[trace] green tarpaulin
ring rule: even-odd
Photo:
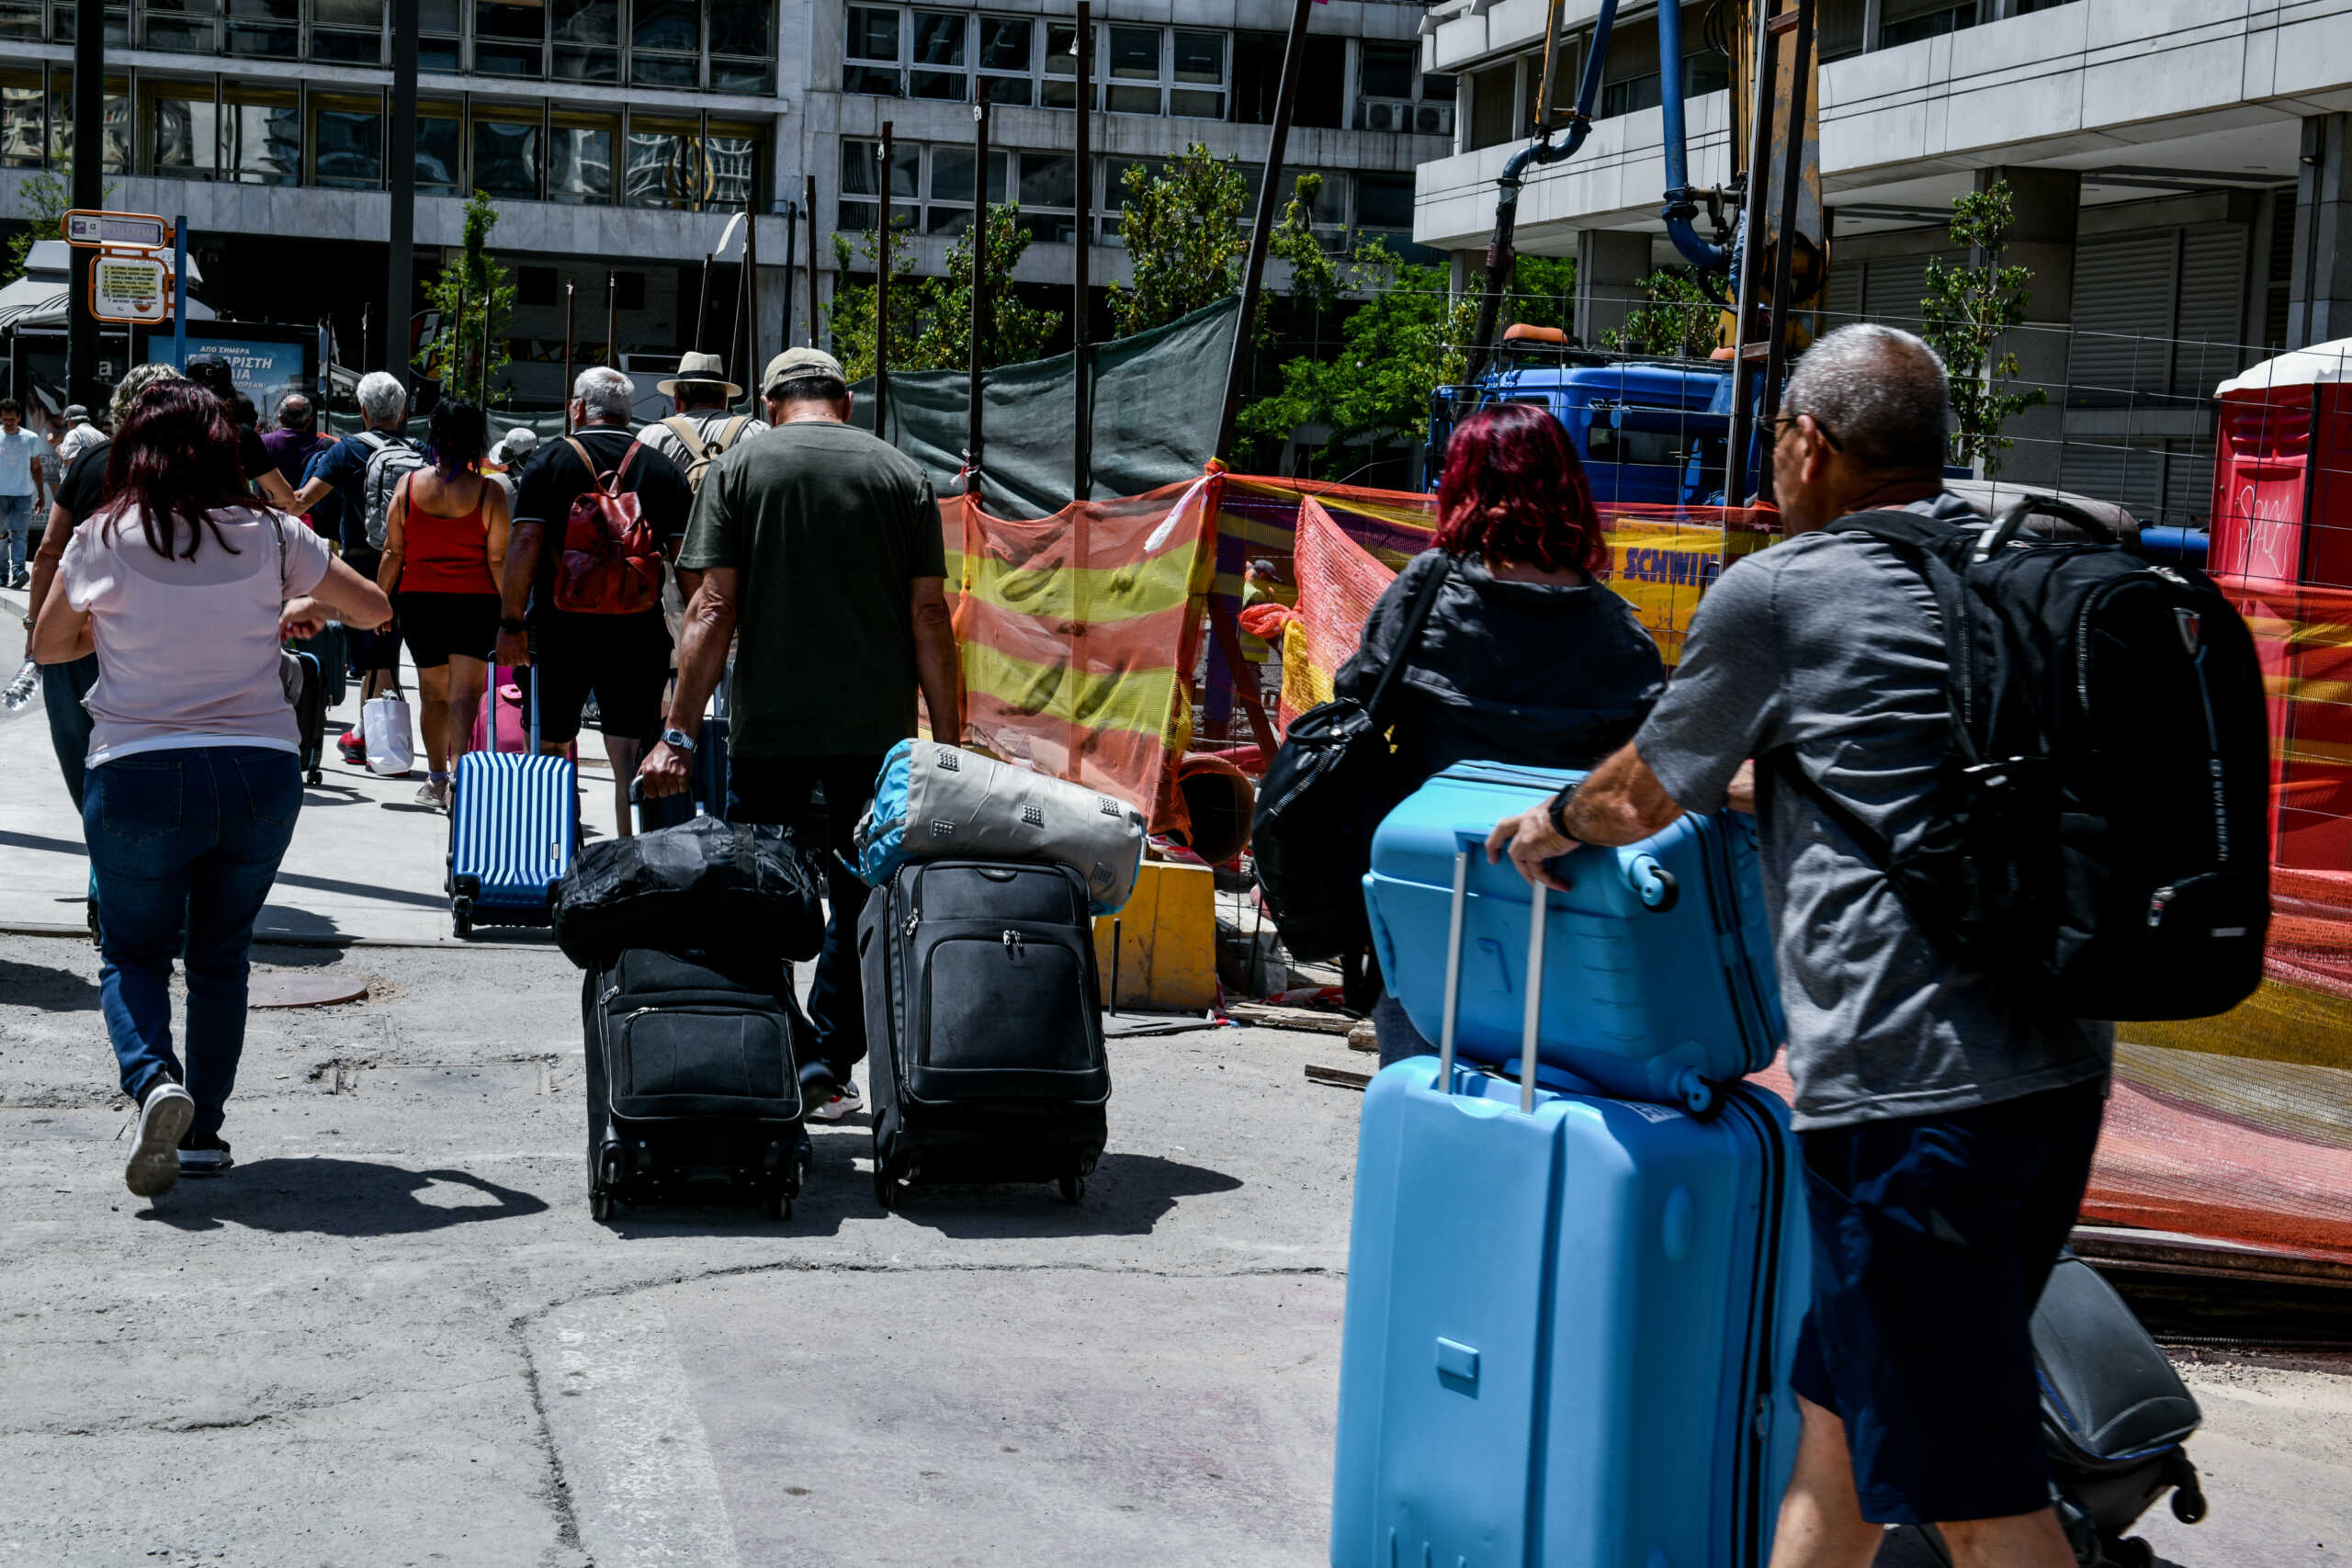
[[[1126,497],[1199,476],[1215,445],[1238,301],[1235,296],[1149,332],[1089,348],[1092,366],[1091,498]],[[1072,499],[1075,414],[1072,355],[1067,354],[985,372],[982,504],[993,514],[1016,518],[1049,514]],[[941,495],[957,492],[967,434],[968,376],[960,369],[891,374],[886,436],[924,468]],[[872,429],[872,382],[858,382],[853,422]]]

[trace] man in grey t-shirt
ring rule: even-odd
[[[1822,338],[1792,376],[1772,441],[1773,481],[1789,538],[1726,570],[1698,609],[1671,684],[1634,739],[1569,794],[1496,828],[1487,850],[1556,887],[1545,863],[1582,843],[1622,846],[1657,831],[1683,811],[1761,805],[1760,838],[1814,1235],[1813,1297],[1792,1377],[1806,1418],[1798,1463],[1781,1517],[1772,1568],[1863,1568],[1888,1523],[1940,1524],[1962,1568],[2071,1568],[2075,1559],[2050,1507],[2028,1318],[2076,1214],[2098,1132],[2111,1051],[2111,1026],[2035,1011],[1923,937],[1880,870],[1818,805],[1775,774],[1794,766],[1898,847],[1921,831],[1950,735],[1943,641],[1928,586],[1886,547],[1856,535],[1816,531],[1852,513],[1894,508],[1972,525],[1983,520],[1940,489],[1948,394],[1940,361],[1911,333],[1852,325]]]

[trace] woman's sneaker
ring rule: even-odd
[[[192,1097],[180,1084],[164,1077],[150,1088],[141,1106],[133,1148],[125,1168],[125,1183],[132,1195],[153,1198],[170,1190],[180,1175],[179,1145],[187,1133],[195,1109]]]
[[[179,1143],[177,1165],[180,1176],[195,1178],[220,1176],[232,1168],[234,1164],[230,1145],[216,1134],[199,1135],[189,1133]]]

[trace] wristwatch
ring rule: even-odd
[[[519,619],[503,617],[499,623],[499,629],[502,634],[515,635],[524,635],[527,629],[526,622]]]
[[[1561,838],[1574,838],[1568,828],[1566,818],[1567,808],[1575,795],[1577,786],[1572,785],[1554,795],[1547,803],[1547,818],[1552,828]]]
[[[673,749],[692,753],[697,750],[695,738],[677,728],[672,728],[663,730],[660,738],[662,742],[670,746]]]

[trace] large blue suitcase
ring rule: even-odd
[[[554,888],[570,869],[579,844],[576,761],[568,755],[541,755],[537,674],[533,670],[527,751],[521,753],[472,750],[458,759],[450,802],[451,844],[448,860],[453,931],[462,939],[477,925],[544,926],[551,923]]]
[[[1769,1065],[1783,1036],[1782,1018],[1750,818],[1735,812],[1685,816],[1654,837],[1621,849],[1581,848],[1556,863],[1573,889],[1565,894],[1531,886],[1508,862],[1488,865],[1482,844],[1495,823],[1541,802],[1582,773],[1476,761],[1442,772],[1396,808],[1376,830],[1365,892],[1376,952],[1386,986],[1425,1038],[1437,1039],[1447,1006],[1447,936],[1461,909],[1459,1042],[1463,1056],[1487,1064],[1514,1056],[1526,1021],[1530,966],[1544,971],[1539,1033],[1541,1058],[1611,1093],[1706,1111],[1729,1082]],[[1531,908],[1544,908],[1540,942],[1532,942]]]
[[[1668,1106],[1608,1098],[1522,1054],[1520,1080],[1454,1062],[1447,1037],[1440,1058],[1419,1056],[1385,1068],[1368,1088],[1361,1127],[1340,1382],[1331,1561],[1334,1568],[1764,1568],[1795,1450],[1800,1419],[1787,1379],[1807,1291],[1808,1246],[1799,1162],[1781,1100],[1753,1085],[1734,1086],[1707,1120]]]

